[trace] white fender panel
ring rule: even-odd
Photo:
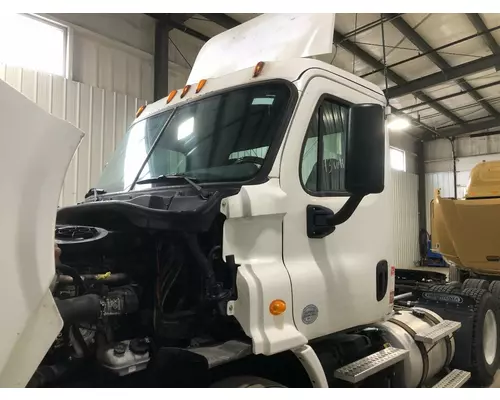
[[[0,314],[2,321],[0,348],[0,386],[25,386],[62,327],[62,322],[51,295],[49,288],[55,273],[54,262],[54,231],[58,199],[67,168],[76,149],[83,136],[82,132],[67,122],[50,115],[6,83],[0,81],[0,185],[2,192],[0,199],[0,209],[2,213],[2,228],[0,232],[2,247],[0,254]]]
[[[281,205],[285,197],[279,186],[278,179],[270,179],[266,184],[242,187],[238,194],[223,200],[222,211],[227,217],[224,225],[223,242],[223,256],[234,255],[236,263],[240,265],[237,276],[238,299],[234,303],[233,314],[247,335],[253,339],[253,353],[269,355],[297,347],[306,343],[306,338],[296,329],[293,318],[292,296],[290,279],[282,258],[282,239],[283,209]],[[274,316],[269,312],[269,306],[272,301],[277,299],[285,301],[288,309],[282,315]]]

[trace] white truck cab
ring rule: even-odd
[[[96,185],[82,203],[57,211],[56,241],[63,252],[53,285],[45,276],[37,301],[55,302],[65,326],[56,340],[61,326],[53,325],[55,345],[42,340],[21,374],[9,370],[19,355],[26,357],[12,339],[0,352],[0,385],[65,386],[84,366],[74,360],[94,360],[107,375],[104,385],[130,382],[159,386],[170,379],[178,386],[185,367],[190,369],[189,385],[270,386],[290,384],[274,377],[287,353],[296,356],[304,368],[289,368],[288,379],[316,387],[339,386],[347,383],[414,387],[426,385],[449,365],[455,352],[453,334],[461,323],[444,320],[434,311],[401,307],[394,313],[394,271],[391,255],[388,137],[385,127],[385,97],[379,87],[312,57],[331,53],[334,14],[284,15],[264,15],[210,40],[200,53],[185,87],[172,91],[168,97],[142,108]],[[23,310],[24,322],[6,334],[25,335],[31,319],[41,317],[47,312],[34,299],[32,307]],[[471,374],[457,369],[439,385],[461,386]],[[57,194],[40,211],[55,216]],[[251,371],[274,381],[240,380]],[[47,271],[55,272],[46,255],[36,261]],[[64,162],[54,166],[62,177],[71,149],[68,145]],[[24,285],[12,289],[20,299],[29,296]],[[15,266],[23,261],[13,257],[8,272],[15,276]],[[71,348],[71,359],[61,359],[60,350]],[[85,385],[97,385],[95,378],[87,378]],[[44,234],[54,226],[47,219]],[[42,242],[50,248],[47,235]]]

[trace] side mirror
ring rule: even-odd
[[[348,134],[346,156],[345,186],[347,191],[353,195],[358,196],[363,196],[369,194],[381,193],[384,188],[385,156],[385,126],[384,109],[382,106],[374,104],[358,104],[351,107],[349,112],[348,123]]]

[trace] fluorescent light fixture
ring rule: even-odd
[[[194,117],[191,117],[180,124],[178,128],[178,135],[177,133],[178,140],[183,140],[194,132]]]
[[[411,125],[408,119],[399,117],[395,117],[390,120],[387,125],[388,129],[393,130],[404,130],[411,126]]]

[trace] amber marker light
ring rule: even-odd
[[[286,303],[282,300],[276,299],[271,302],[269,306],[269,310],[272,315],[277,316],[283,314],[286,310]]]
[[[200,92],[203,88],[205,85],[207,81],[206,79],[202,79],[198,84],[195,92],[196,94]]]
[[[146,105],[142,105],[137,111],[136,114],[136,118],[138,118],[142,113],[146,107]]]
[[[191,87],[191,85],[186,85],[183,89],[183,90],[180,97],[182,99],[187,94]]]
[[[169,94],[166,101],[166,104],[169,104],[173,99],[177,93],[177,90],[172,90]]]
[[[254,69],[253,75],[253,79],[254,78],[258,77],[261,73],[263,69],[265,63],[263,62],[258,62]]]

